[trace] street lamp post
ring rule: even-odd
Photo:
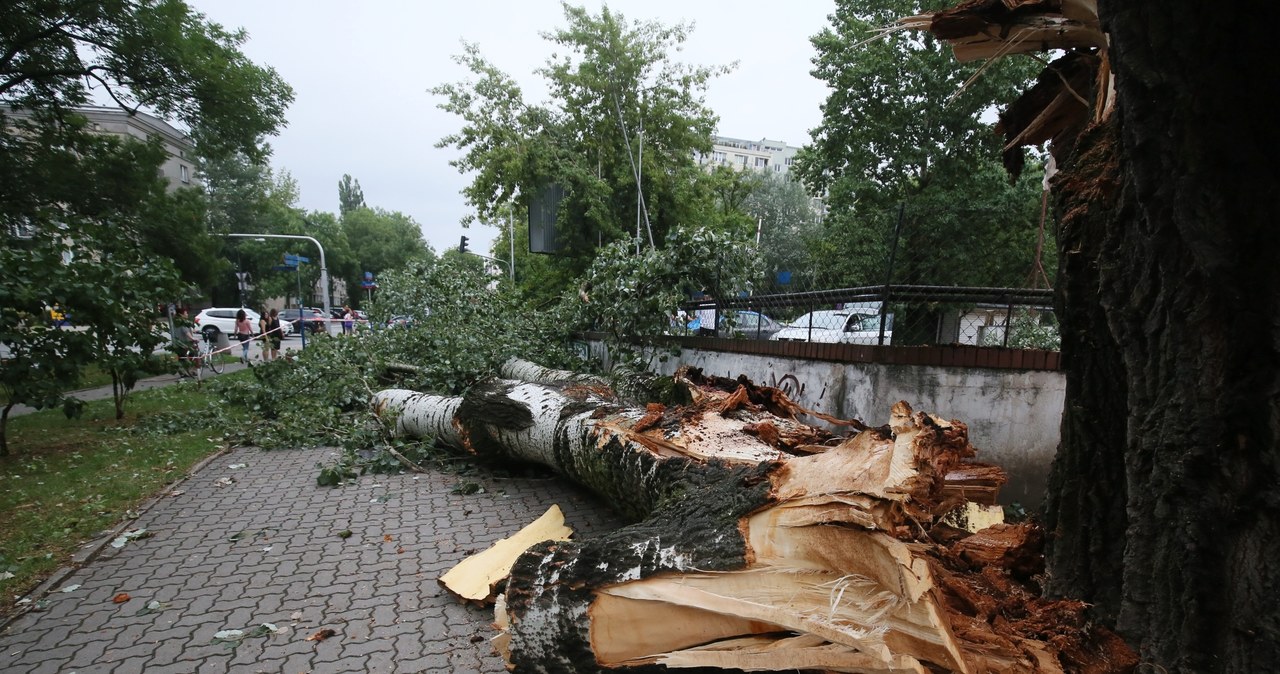
[[[312,237],[303,235],[264,234],[232,233],[228,233],[223,236],[231,237],[260,239],[271,238],[307,240],[315,244],[319,250],[320,270],[320,281],[322,292],[325,317],[330,316],[331,306],[327,270],[324,249],[318,240]]]

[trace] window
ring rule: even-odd
[[[181,182],[186,183],[190,183],[189,170],[186,165],[180,165],[180,176]]]
[[[755,160],[755,166],[759,168],[760,167],[766,167],[768,164],[768,159],[763,157],[756,157]]]
[[[743,155],[739,155],[735,154],[735,161],[740,164],[744,166],[747,164],[747,157]]]
[[[8,229],[13,237],[21,239],[30,239],[35,237],[36,233],[36,229],[34,225],[28,218],[20,217],[16,221],[9,223]]]

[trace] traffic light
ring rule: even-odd
[[[459,253],[467,253],[468,251],[467,249],[468,237],[464,235],[461,238],[459,248]]]

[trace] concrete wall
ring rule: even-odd
[[[971,443],[978,449],[977,460],[1001,465],[1011,477],[1001,494],[1001,503],[1017,502],[1030,509],[1041,505],[1049,468],[1057,447],[1066,385],[1061,372],[861,363],[841,363],[684,348],[679,355],[653,359],[653,371],[670,376],[684,363],[699,368],[709,374],[732,377],[744,374],[755,382],[781,388],[798,403],[810,409],[845,419],[857,418],[871,425],[886,424],[891,406],[901,399],[917,410],[926,411],[946,419],[957,419],[968,425]],[[591,350],[594,356],[603,356],[601,343],[594,343]]]

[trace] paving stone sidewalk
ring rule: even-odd
[[[116,548],[106,545],[97,557],[65,577],[40,601],[41,608],[22,615],[0,632],[0,672],[81,674],[172,673],[504,672],[504,666],[487,641],[494,635],[491,611],[461,605],[435,582],[453,564],[529,523],[557,503],[579,537],[616,528],[622,522],[591,495],[557,478],[502,478],[483,471],[466,476],[437,473],[361,477],[355,485],[330,488],[316,486],[317,464],[334,453],[324,449],[275,451],[241,448],[215,458],[146,509],[132,526],[153,534]],[[235,644],[214,643],[216,632],[235,629],[250,631],[266,622],[276,626],[278,634],[247,636]],[[478,482],[484,492],[462,496],[450,492],[462,482]],[[305,639],[323,628],[336,633],[322,642]],[[130,595],[126,601],[112,602],[121,592]]]

